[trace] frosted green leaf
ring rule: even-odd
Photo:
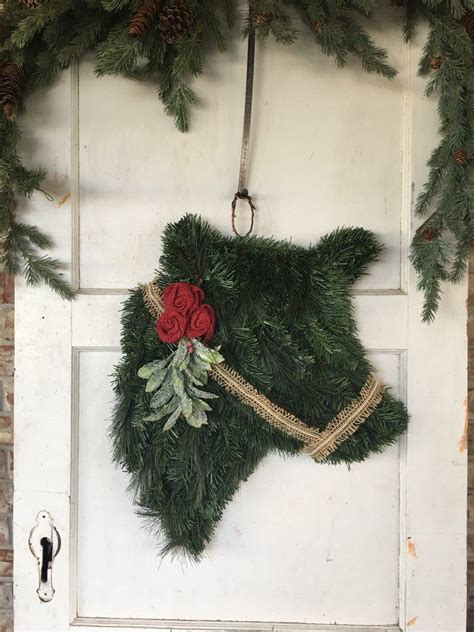
[[[172,364],[173,367],[179,368],[180,366],[189,354],[186,345],[186,340],[181,338],[177,349],[174,353]]]
[[[157,360],[147,364],[141,367],[138,371],[138,376],[143,379],[149,379],[154,372],[158,372],[166,366],[167,366],[170,361],[172,356],[169,357],[162,360]]]
[[[190,356],[189,352],[187,352],[185,357],[184,358],[179,364],[176,368],[181,371],[184,371],[189,364],[190,360]]]
[[[224,359],[217,349],[212,349],[207,347],[198,341],[195,341],[194,345],[196,354],[197,354],[198,358],[209,364],[216,364],[223,363]]]
[[[187,394],[183,393],[183,394],[180,398],[180,405],[184,416],[186,417],[192,414],[193,406],[193,401]]]
[[[169,381],[164,384],[155,394],[152,398],[150,403],[151,409],[158,409],[167,403],[171,399],[175,392],[172,381]]]
[[[212,393],[198,389],[191,384],[189,387],[189,392],[197,397],[197,398],[202,399],[217,399],[218,397],[219,396]]]
[[[185,369],[185,374],[187,378],[191,383],[196,385],[199,386],[203,386],[204,382],[199,378],[203,376],[199,374],[201,373],[195,369],[197,368],[195,366],[194,368],[194,373],[192,369],[189,367]]]
[[[172,414],[168,419],[163,428],[163,431],[168,431],[174,426],[178,419],[181,413],[181,409],[179,406]]]
[[[185,394],[185,389],[183,376],[177,370],[173,370],[172,375],[172,379],[171,379],[174,391],[181,399]]]
[[[209,365],[205,364],[204,368],[196,364],[194,356],[195,354],[193,353],[189,364],[187,370],[196,378],[198,385],[202,386],[207,383],[208,377]]]
[[[200,371],[202,371],[208,373],[211,369],[211,365],[207,362],[198,357],[196,353],[193,353],[192,364],[193,365]]]
[[[146,385],[146,392],[152,392],[159,388],[165,379],[167,375],[167,369],[165,368],[160,370],[153,372]]]
[[[144,421],[150,422],[157,421],[171,414],[179,405],[179,400],[174,396],[169,402],[160,408],[154,413],[144,418]]]
[[[194,427],[199,428],[203,425],[207,424],[207,416],[205,412],[194,407],[193,406],[192,414],[185,416],[186,420],[188,424]]]
[[[197,399],[192,398],[192,405],[198,410],[206,411],[208,412],[212,411],[212,408],[207,402]]]

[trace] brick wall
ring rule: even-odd
[[[13,471],[13,381],[14,306],[13,281],[0,271],[0,632],[11,632],[13,628],[13,552],[12,529]]]
[[[469,438],[468,445],[468,489],[467,542],[468,548],[467,571],[468,626],[466,631],[474,632],[474,243],[472,243],[470,254],[469,279],[468,312],[468,339],[469,351],[468,374],[468,434]]]

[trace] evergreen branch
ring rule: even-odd
[[[415,36],[417,27],[421,16],[421,6],[418,0],[406,0],[405,5],[405,19],[403,31],[404,42],[409,42],[413,40]]]
[[[2,244],[0,259],[3,268],[9,275],[15,275],[19,273],[21,269],[20,262],[19,250],[14,230],[8,230],[3,234],[1,246]]]
[[[462,279],[466,271],[469,257],[470,238],[467,234],[466,236],[458,240],[455,249],[454,258],[451,269],[448,276],[449,280],[454,283],[459,283]]]
[[[54,13],[43,10],[33,12],[22,20],[10,36],[10,46],[14,49],[21,49],[31,42],[33,38],[45,28],[47,24],[54,19]]]
[[[208,4],[207,2],[200,4],[197,8],[197,22],[199,23],[206,24],[206,30],[211,38],[217,46],[220,52],[226,52],[227,48],[226,38],[222,29],[221,18],[220,12],[216,8],[214,4]],[[193,35],[201,41],[204,29],[198,27]],[[227,15],[226,19],[227,23],[229,19]]]
[[[198,33],[194,32],[191,36],[180,41],[177,45],[177,54],[173,60],[172,71],[172,75],[175,77],[182,77],[189,73],[195,76],[202,74],[202,60],[201,39]]]
[[[52,247],[52,242],[49,236],[48,236],[36,226],[19,223],[15,223],[16,240],[21,240],[25,245],[27,240],[33,245],[42,250],[44,250]],[[27,248],[26,244],[24,247]]]
[[[109,23],[106,16],[100,16],[95,20],[91,18],[88,14],[74,29],[74,34],[66,44],[57,52],[57,61],[61,66],[66,68],[72,63],[79,60],[87,51],[96,49]]]
[[[49,51],[40,51],[36,57],[35,64],[29,79],[28,84],[29,90],[34,91],[37,89],[51,86],[57,78],[58,75],[61,69],[61,65],[58,60],[58,56],[54,53]]]
[[[136,40],[129,37],[126,26],[127,22],[122,22],[113,28],[109,35],[103,43],[98,46],[97,53],[95,71],[97,76],[112,75],[121,75],[130,78],[136,69],[140,54],[139,46]]]
[[[410,259],[419,276],[417,286],[419,291],[423,292],[425,298],[422,313],[422,322],[432,322],[438,309],[442,294],[441,283],[448,279],[447,267],[450,263],[450,259],[447,247],[441,237],[437,237],[431,241],[426,241],[420,234],[415,234],[411,247]]]
[[[386,50],[376,46],[372,39],[355,21],[351,20],[345,19],[343,23],[348,45],[348,49],[360,58],[363,69],[370,73],[374,72],[390,79],[394,78],[398,72],[386,62],[388,57]]]
[[[51,239],[36,227],[18,223],[12,222],[9,228],[3,236],[2,245],[2,251],[0,260],[6,272],[10,274],[16,274],[22,271],[28,285],[34,286],[43,283],[47,285],[64,299],[70,300],[74,299],[74,292],[59,271],[62,267],[61,262],[46,255],[38,256],[35,252],[35,247],[43,250],[51,246]]]
[[[231,29],[235,26],[236,20],[236,4],[231,0],[222,0],[222,9],[228,28]]]
[[[62,298],[68,300],[74,300],[75,294],[68,283],[59,272],[62,266],[61,262],[48,256],[43,256],[39,257],[30,251],[24,251],[23,254],[24,261],[23,266],[23,273],[28,285],[35,286],[43,283],[48,286]]]
[[[366,17],[372,17],[376,4],[374,0],[348,0],[348,6],[349,6],[355,9],[360,13]]]
[[[188,131],[189,127],[189,118],[190,108],[199,102],[199,98],[189,87],[179,80],[171,80],[165,78],[159,91],[160,97],[163,101],[166,113],[174,118],[175,124],[178,129],[183,132]]]
[[[236,3],[232,0],[188,0],[192,21],[186,32],[164,37],[160,15],[173,0],[157,8],[156,18],[142,25],[132,38],[129,32],[130,22],[143,0],[47,0],[31,11],[17,0],[5,0],[5,12],[0,13],[0,68],[15,65],[25,69],[27,80],[21,88],[13,81],[8,108],[21,112],[24,98],[36,90],[51,86],[61,69],[79,60],[89,51],[96,51],[96,75],[119,75],[136,79],[146,78],[159,84],[158,92],[166,113],[173,117],[180,131],[188,131],[191,109],[200,101],[188,83],[190,77],[203,73],[203,51],[208,42],[222,51],[226,49],[228,34],[224,28],[235,25]],[[420,279],[420,288],[426,292],[430,304],[424,316],[430,318],[438,303],[442,282],[459,280],[465,267],[466,242],[474,227],[472,189],[469,178],[474,156],[473,118],[474,114],[474,57],[472,41],[463,20],[465,13],[474,9],[474,0],[406,0],[404,39],[411,40],[421,19],[429,21],[429,32],[419,64],[419,74],[427,77],[426,96],[438,95],[440,143],[428,160],[428,178],[417,199],[415,212],[420,215],[434,214],[440,234],[426,249],[419,233],[412,245],[412,253]],[[288,8],[296,10],[303,24],[323,53],[332,57],[338,66],[345,66],[351,57],[357,57],[366,71],[392,78],[395,74],[384,49],[378,46],[358,19],[373,16],[376,0],[288,0],[256,0],[243,28],[244,36],[252,25],[260,38],[271,37],[281,44],[292,44],[298,36],[298,30]],[[29,236],[16,226],[17,200],[39,190],[46,173],[43,169],[24,169],[16,149],[20,133],[18,125],[0,112],[0,232],[3,236],[4,257],[9,268],[18,272],[24,262],[30,279],[47,278],[57,262],[36,256],[34,248],[48,247],[44,237],[31,231]],[[449,251],[452,262],[444,261],[441,252]]]
[[[43,168],[36,168],[32,170],[26,170],[20,163],[14,173],[14,191],[17,196],[29,197],[36,191],[41,191],[41,185],[46,176],[47,171]]]

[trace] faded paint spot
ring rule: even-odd
[[[408,549],[408,553],[413,557],[416,559],[417,557],[416,545],[415,544],[412,540],[411,537],[408,537],[407,547]]]
[[[416,624],[417,620],[420,617],[416,616],[411,618],[407,621],[407,626],[412,626]]]
[[[62,206],[64,203],[68,201],[71,196],[71,193],[69,192],[60,197],[60,198],[58,202],[58,206]]]
[[[459,453],[461,454],[466,451],[468,442],[468,402],[467,397],[464,401],[465,416],[464,417],[464,426],[463,433],[460,440],[458,445],[459,449]]]

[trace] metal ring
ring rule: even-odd
[[[232,214],[231,218],[232,224],[232,229],[235,235],[242,237],[247,237],[252,233],[254,225],[255,213],[256,208],[252,201],[252,197],[248,194],[244,195],[238,192],[234,196],[233,200],[231,204]],[[251,216],[251,220],[249,229],[245,235],[241,235],[236,228],[235,224],[236,214],[236,207],[238,199],[246,199],[250,208]]]

